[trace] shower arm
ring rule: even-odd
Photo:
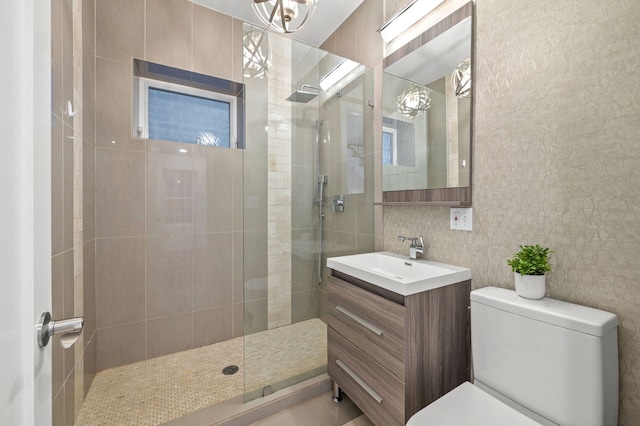
[[[308,88],[314,89],[320,91],[322,91],[322,89],[318,87],[308,84],[302,84],[300,90],[303,91],[304,91],[305,87]]]

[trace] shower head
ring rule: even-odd
[[[291,94],[286,100],[292,102],[302,103],[306,103],[318,96],[318,93],[308,91],[303,89],[309,88],[321,91],[322,89],[307,84],[303,84],[300,89]]]

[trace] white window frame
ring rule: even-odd
[[[218,101],[230,104],[230,148],[238,148],[237,131],[237,97],[209,90],[208,90],[142,77],[134,77],[134,102],[136,106],[136,123],[134,126],[134,136],[148,140],[149,136],[149,89],[151,88]]]
[[[392,161],[390,165],[398,165],[397,152],[397,129],[388,127],[383,127],[383,134],[386,133],[391,134],[392,138]]]

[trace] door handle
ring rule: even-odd
[[[84,317],[79,317],[55,321],[51,319],[51,315],[49,312],[45,312],[41,315],[40,322],[37,326],[37,338],[39,346],[42,348],[47,346],[51,336],[56,335],[64,336],[67,335],[67,339],[63,339],[63,347],[67,348],[74,344],[82,330],[84,322]]]

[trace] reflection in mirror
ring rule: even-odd
[[[471,104],[472,4],[469,3],[458,10],[385,59],[383,82],[383,114],[382,159],[384,202],[440,202],[444,204],[470,204]]]

